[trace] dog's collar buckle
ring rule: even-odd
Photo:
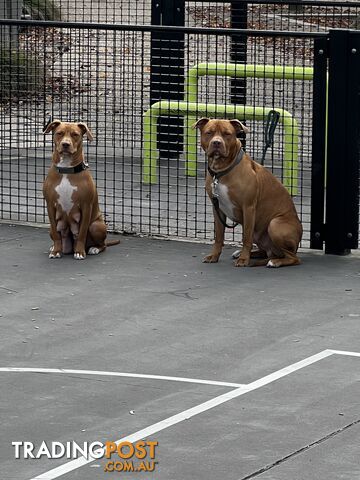
[[[55,169],[56,169],[58,173],[63,174],[75,174],[83,171],[89,168],[89,165],[83,161],[81,163],[73,167],[62,167],[55,165]]]

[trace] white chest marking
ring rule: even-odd
[[[64,211],[69,214],[74,204],[72,198],[73,192],[77,190],[77,186],[73,186],[68,179],[68,175],[63,175],[62,179],[59,185],[55,189],[59,196],[58,201]]]
[[[228,187],[220,182],[216,182],[215,185],[213,182],[212,187],[213,195],[218,196],[220,210],[230,219],[234,221],[236,220],[234,214],[234,206],[230,199],[228,192]]]

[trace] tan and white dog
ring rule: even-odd
[[[83,137],[86,133],[89,140],[93,139],[92,133],[85,123],[68,123],[54,120],[45,128],[44,133],[53,132],[54,148],[52,159],[52,164],[43,185],[43,192],[47,205],[48,215],[50,223],[50,235],[53,241],[49,254],[49,258],[59,258],[64,254],[73,253],[75,259],[85,259],[86,253],[94,255],[100,253],[108,246],[120,243],[118,240],[106,242],[107,230],[103,217],[99,208],[96,186],[84,158],[83,149]]]
[[[250,266],[250,258],[262,258],[252,265],[266,265],[270,267],[276,267],[299,264],[300,260],[297,255],[298,247],[302,237],[302,228],[293,202],[287,190],[275,176],[265,168],[251,159],[242,149],[241,141],[237,138],[242,129],[246,134],[248,130],[239,120],[224,120],[202,118],[193,126],[201,131],[201,144],[208,158],[208,173],[206,179],[206,190],[214,206],[215,240],[211,253],[204,258],[204,263],[211,263],[218,262],[223,246],[226,217],[243,226],[243,246],[239,256],[235,262],[235,266]],[[253,242],[259,247],[258,251],[252,252]]]

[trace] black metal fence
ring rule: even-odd
[[[191,26],[180,28],[135,25],[156,19],[154,2],[136,2],[132,10],[127,1],[106,2],[106,8],[99,8],[104,2],[84,1],[69,9],[66,1],[61,2],[61,18],[67,23],[1,21],[0,96],[0,219],[44,224],[47,219],[42,193],[42,183],[51,160],[51,137],[43,138],[42,127],[49,117],[87,122],[95,136],[95,144],[86,146],[87,156],[97,184],[101,205],[111,230],[205,240],[213,239],[213,224],[211,206],[204,192],[205,160],[190,124],[201,116],[231,116],[245,120],[251,131],[246,140],[246,149],[256,159],[260,158],[264,145],[263,138],[264,122],[268,109],[276,109],[282,114],[273,145],[264,163],[282,180],[292,194],[304,228],[303,246],[321,247],[324,237],[324,191],[327,55],[318,56],[317,42],[326,42],[328,26],[346,27],[357,18],[358,4],[300,2],[295,4],[253,2],[245,5],[248,30],[233,30],[230,25],[244,20],[244,2],[166,2],[186,7],[176,20]],[[241,233],[227,232],[227,240],[238,241]],[[19,33],[9,42],[9,27]],[[293,33],[268,30],[291,29]],[[165,23],[161,15],[155,23]],[[321,123],[318,129],[313,120]]]
[[[331,28],[357,28],[359,24],[359,2],[353,1],[293,0],[289,1],[269,0],[226,0],[207,1],[199,0],[136,0],[132,2],[128,0],[79,0],[75,2],[71,0],[12,0],[13,4],[17,2],[23,10],[23,19],[44,20],[55,20],[102,23],[113,23],[145,25],[153,24],[161,11],[160,18],[161,23],[166,22],[166,18],[177,17],[177,21],[182,18],[184,26],[219,28],[227,28],[232,27],[267,30],[310,31],[325,31]]]

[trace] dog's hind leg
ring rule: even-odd
[[[250,258],[253,259],[261,259],[268,258],[267,255],[266,251],[256,247],[256,244],[254,247],[254,250],[251,250],[250,254]],[[235,259],[239,258],[241,251],[241,249],[238,249],[232,253],[232,258]]]
[[[302,229],[300,222],[297,224],[292,223],[281,217],[276,217],[270,223],[268,229],[269,236],[275,248],[274,257],[268,260],[267,267],[274,268],[285,266],[296,265],[302,263],[296,254],[301,239]]]
[[[87,239],[87,247],[89,255],[94,255],[98,254],[102,251],[105,250],[106,246],[105,242],[107,234],[106,224],[102,220],[98,220],[90,224]]]
[[[267,266],[270,260],[267,256],[266,258],[259,259],[255,259],[257,260],[251,262],[249,266],[252,267]]]
[[[286,256],[282,258],[280,258],[270,259],[267,264],[267,267],[272,268],[276,268],[284,266],[299,265],[301,262],[297,255],[287,252]]]
[[[266,251],[260,249],[256,249],[251,251],[250,256],[251,259],[268,259]]]

